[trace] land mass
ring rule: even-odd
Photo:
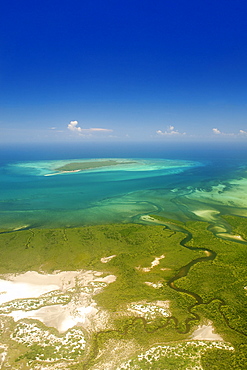
[[[64,165],[55,169],[56,171],[63,172],[75,172],[86,170],[95,169],[103,167],[108,167],[118,165],[123,165],[137,163],[133,161],[122,161],[124,162],[113,160],[107,160],[105,161],[96,161],[76,162],[72,162]]]
[[[172,370],[199,369],[246,369],[247,355],[247,312],[246,305],[247,245],[240,241],[219,239],[209,231],[207,223],[194,221],[183,224],[152,215],[140,218],[140,224],[121,224],[93,226],[78,228],[44,229],[26,229],[0,233],[0,317],[1,321],[0,344],[0,368],[5,369],[79,369],[106,370],[137,369],[141,370],[164,369]],[[245,240],[247,220],[227,215],[226,219],[233,227],[233,231],[238,232]]]

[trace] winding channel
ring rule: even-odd
[[[177,225],[166,223],[160,222],[157,220],[160,225],[165,225],[164,229],[169,229],[174,231],[178,231],[186,234],[186,237],[180,241],[180,245],[185,248],[192,250],[199,250],[204,251],[207,255],[204,257],[200,257],[193,260],[186,265],[180,268],[177,274],[170,279],[167,284],[170,288],[178,292],[186,294],[190,296],[196,300],[196,303],[188,307],[188,312],[194,317],[185,319],[185,330],[181,331],[176,327],[177,332],[182,334],[186,334],[190,331],[191,327],[191,323],[194,321],[200,320],[200,316],[196,313],[192,311],[195,308],[200,305],[207,305],[213,302],[218,301],[219,305],[218,309],[226,324],[230,329],[246,337],[247,337],[247,334],[231,326],[226,316],[222,310],[222,306],[226,305],[226,303],[223,299],[219,298],[213,298],[205,303],[202,298],[199,294],[193,292],[176,286],[175,282],[181,278],[187,276],[192,266],[196,265],[198,263],[213,260],[216,258],[217,254],[216,252],[207,248],[197,247],[193,247],[186,245],[193,237],[192,233],[185,229]],[[234,240],[235,242],[247,245],[246,241],[242,241]],[[209,225],[207,229],[211,231],[211,225]],[[234,241],[231,239],[229,238],[230,241]]]
[[[178,225],[149,218],[148,214],[147,217],[143,223],[164,226],[164,230],[168,229],[175,232],[183,232],[186,236],[178,243],[183,247],[192,250],[201,251],[205,252],[206,256],[197,258],[193,260],[186,265],[181,267],[176,275],[167,281],[167,285],[172,289],[176,291],[187,295],[193,298],[196,302],[188,307],[187,312],[193,317],[189,317],[184,321],[185,327],[184,331],[178,328],[179,324],[178,319],[174,316],[167,317],[166,322],[152,329],[149,327],[148,322],[145,318],[139,317],[132,318],[128,324],[121,330],[116,329],[104,330],[94,333],[92,337],[92,342],[88,350],[84,363],[78,364],[80,369],[89,369],[90,365],[92,365],[99,352],[100,336],[110,334],[118,334],[122,336],[127,335],[134,323],[138,322],[142,324],[144,330],[148,333],[153,333],[158,330],[166,327],[173,322],[175,325],[175,330],[181,334],[187,334],[191,329],[192,322],[200,321],[200,316],[196,313],[192,311],[200,305],[207,305],[213,302],[218,302],[218,310],[228,328],[246,337],[247,337],[247,334],[231,326],[227,318],[222,309],[222,307],[226,304],[224,300],[220,298],[214,298],[205,303],[199,294],[176,286],[176,281],[188,275],[191,267],[201,262],[211,261],[215,259],[218,254],[214,251],[207,248],[187,246],[193,237],[192,233]],[[19,231],[32,229],[28,226],[18,230],[6,231],[0,232],[0,234],[9,233]],[[237,242],[247,244],[247,242],[234,240]],[[212,227],[210,224],[208,230]]]
[[[178,288],[174,283],[183,277],[187,276],[192,266],[193,266],[201,262],[211,261],[215,259],[218,254],[214,251],[207,248],[187,246],[187,245],[193,237],[192,233],[178,225],[167,223],[154,219],[150,222],[146,219],[145,223],[164,226],[164,230],[168,229],[175,232],[183,232],[186,236],[178,243],[183,247],[192,250],[200,250],[205,252],[206,256],[197,258],[193,260],[186,265],[181,267],[176,275],[171,278],[167,283],[170,288],[176,291],[187,295],[195,299],[196,302],[188,307],[187,312],[193,317],[188,317],[184,322],[185,326],[185,330],[179,329],[179,324],[178,319],[174,316],[168,317],[166,323],[156,327],[157,328],[152,329],[148,326],[148,322],[145,318],[139,317],[133,318],[130,324],[129,324],[122,330],[106,330],[95,333],[91,347],[86,360],[80,369],[87,370],[99,353],[99,346],[100,336],[106,334],[118,334],[125,336],[135,322],[141,322],[144,330],[148,333],[153,333],[158,330],[166,327],[173,322],[175,325],[175,330],[181,334],[186,334],[190,332],[192,323],[201,319],[199,315],[193,311],[198,305],[207,305],[213,302],[218,302],[218,310],[228,328],[246,337],[247,337],[247,334],[231,326],[227,318],[222,309],[222,306],[226,305],[225,301],[220,298],[214,298],[205,303],[199,294],[182,288]],[[235,240],[235,242],[243,243],[244,242]],[[207,229],[210,230],[210,224]],[[247,241],[243,244],[247,245]]]

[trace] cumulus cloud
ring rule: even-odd
[[[79,126],[78,125],[78,121],[70,121],[70,122],[67,127],[70,131],[79,132],[77,133],[85,134],[89,134],[95,132],[111,132],[114,130],[102,128],[90,128],[88,129],[82,128]]]
[[[216,128],[213,128],[212,131],[216,134],[222,134],[220,130]]]
[[[81,132],[82,128],[78,126],[77,128],[78,122],[79,121],[70,121],[70,122],[67,127],[68,129],[72,131],[76,131]]]
[[[181,133],[177,130],[175,130],[175,127],[171,125],[170,125],[167,130],[168,131],[164,131],[158,130],[155,132],[159,135],[184,135],[187,133],[183,132],[185,133]]]
[[[219,135],[228,136],[232,136],[247,135],[247,131],[245,131],[241,129],[240,129],[238,133],[226,133],[221,131],[217,128],[213,128],[212,130],[214,134]]]

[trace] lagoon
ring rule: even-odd
[[[111,223],[118,223],[135,222],[143,215],[152,213],[180,221],[195,220],[209,221],[214,225],[225,228],[225,222],[219,222],[219,214],[231,214],[247,217],[247,202],[244,195],[247,189],[247,151],[231,150],[226,146],[221,150],[191,147],[189,151],[187,146],[184,151],[172,149],[160,149],[157,154],[157,148],[145,146],[139,149],[138,154],[130,147],[123,150],[118,150],[119,157],[99,157],[104,152],[102,148],[94,151],[95,157],[87,158],[91,153],[87,150],[64,152],[61,148],[54,153],[49,153],[41,148],[31,148],[24,157],[22,152],[11,153],[11,159],[6,150],[1,152],[2,156],[0,171],[1,184],[0,189],[0,221],[2,229],[9,229],[20,228],[25,226],[42,228],[57,227],[70,227]],[[69,166],[79,166],[83,162],[86,167],[83,171],[70,172],[58,171]],[[136,156],[123,156],[127,154],[135,154]],[[111,151],[116,154],[117,149]],[[74,154],[81,155],[75,158]]]

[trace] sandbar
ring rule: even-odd
[[[221,238],[223,239],[235,241],[245,241],[247,240],[243,239],[243,237],[239,235],[234,235],[227,233],[217,233],[216,235]]]
[[[220,212],[216,210],[210,209],[206,209],[202,210],[194,210],[193,213],[199,217],[207,221],[213,221],[215,220],[215,216],[220,214]]]

